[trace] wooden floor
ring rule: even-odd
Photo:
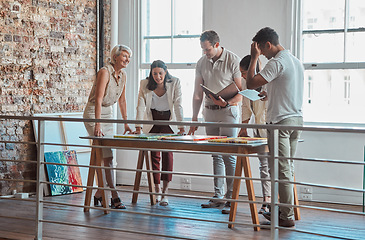
[[[200,204],[206,200],[198,199],[169,197],[170,204],[166,207],[150,205],[148,195],[141,194],[137,204],[131,205],[131,193],[121,192],[122,199],[127,206],[127,210],[113,211],[109,214],[104,214],[102,210],[91,209],[89,213],[84,213],[82,208],[72,207],[65,205],[44,204],[44,219],[52,221],[82,225],[87,224],[98,228],[90,228],[79,226],[73,226],[50,223],[43,223],[43,239],[86,239],[90,240],[113,239],[129,239],[133,240],[156,239],[221,239],[229,239],[233,240],[244,239],[265,240],[270,239],[270,230],[266,229],[259,231],[254,231],[252,227],[236,224],[234,229],[228,229],[227,224],[206,222],[205,220],[228,221],[228,215],[222,215],[220,209],[201,209]],[[280,230],[280,239],[321,239],[349,239],[365,239],[365,217],[362,216],[307,209],[301,209],[302,220],[296,222],[296,230],[307,231],[334,236],[333,238],[285,230]],[[35,233],[35,222],[26,220],[12,219],[0,217],[0,239],[34,239]],[[5,199],[0,199],[0,215],[33,218],[36,212],[35,203]],[[45,198],[46,201],[82,205],[84,200],[84,192],[74,194]],[[251,223],[248,204],[240,203],[238,206],[237,223]],[[361,207],[332,204],[317,204],[310,205],[355,211],[362,211]],[[171,190],[172,194],[192,195],[210,197],[210,194],[198,193],[189,191]],[[157,214],[166,216],[201,219],[201,221],[153,216],[132,213],[132,212]],[[104,227],[117,229],[117,231],[105,230]],[[121,187],[120,189],[132,190],[130,187]],[[262,223],[266,222],[263,217],[259,216]],[[148,233],[154,235],[147,235],[143,233]]]

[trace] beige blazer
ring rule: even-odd
[[[171,114],[170,120],[184,121],[183,119],[182,95],[180,81],[178,78],[173,78],[169,80],[171,81],[166,82],[166,91],[169,107]],[[140,85],[138,99],[136,120],[153,120],[151,109],[152,97],[152,91],[146,88],[149,79],[144,79],[140,81]],[[148,133],[151,129],[153,125],[149,125],[145,124],[142,129],[144,133]],[[135,127],[143,127],[139,124],[136,124]],[[179,128],[185,126],[178,126]]]

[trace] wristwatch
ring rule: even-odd
[[[227,102],[226,106],[224,107],[229,107],[231,105]]]

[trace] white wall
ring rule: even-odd
[[[250,53],[251,39],[260,28],[267,26],[274,28],[279,34],[281,43],[285,48],[289,49],[291,45],[291,0],[255,0],[230,0],[226,1],[216,0],[207,0],[204,5],[204,29],[214,29],[220,36],[222,45],[242,57]],[[298,157],[304,157],[364,161],[363,150],[365,144],[364,137],[354,134],[339,134],[306,132],[301,136],[305,141],[299,144]],[[336,165],[326,163],[296,162],[296,181],[356,188],[362,189],[362,173],[363,167],[359,166]],[[210,156],[193,154],[174,154],[174,170],[178,172],[187,172],[212,174],[212,160]],[[362,195],[358,193],[352,193],[333,190],[314,188],[312,196],[313,200],[322,201],[345,202],[362,204]],[[130,42],[134,35],[136,30],[127,25],[133,20],[133,11],[129,9],[132,5],[130,1],[119,1],[120,18],[119,31],[119,40],[123,39],[124,44],[134,45]],[[128,116],[132,117],[134,113],[137,91],[137,71],[128,70]],[[118,167],[135,168],[137,160],[137,151],[130,151],[118,150],[117,157]],[[192,190],[213,192],[213,179],[192,177]],[[118,184],[132,185],[134,180],[134,172],[118,172],[117,177]],[[259,177],[258,160],[253,158],[251,162],[253,177]],[[170,188],[180,188],[180,176],[174,176]],[[259,197],[261,193],[260,182],[254,182],[255,191]],[[242,181],[240,194],[246,194],[245,185]],[[138,53],[138,48],[134,48],[134,58]],[[204,129],[200,128],[198,133],[204,134]]]
[[[218,0],[205,1],[204,8],[204,30],[213,29],[220,35],[221,44],[241,57],[250,54],[250,47],[251,41],[257,31],[264,27],[270,27],[276,30],[279,35],[279,39],[281,43],[285,48],[289,48],[290,44],[290,26],[291,18],[290,13],[292,0],[277,0],[273,1],[267,0],[230,0],[226,1]]]

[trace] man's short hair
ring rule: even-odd
[[[200,36],[200,40],[201,42],[208,41],[210,42],[213,47],[217,42],[220,42],[220,39],[218,35],[215,31],[211,30],[206,30],[208,31],[204,31]]]
[[[275,46],[277,46],[279,43],[279,37],[275,30],[269,27],[265,27],[265,28],[260,29],[253,38],[252,41],[256,42],[259,44],[263,44],[267,42],[269,42]]]

